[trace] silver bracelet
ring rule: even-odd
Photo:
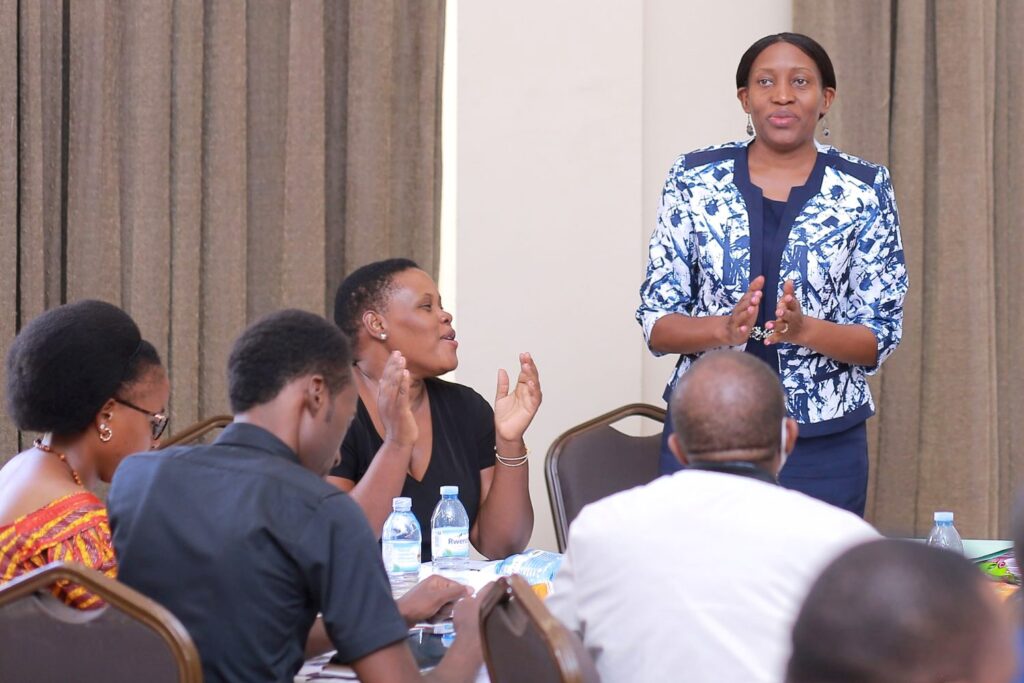
[[[495,446],[495,456],[499,463],[508,467],[518,467],[526,465],[529,453],[529,449],[527,446],[524,455],[511,458],[506,458],[500,455]]]
[[[507,467],[520,467],[528,463],[528,456],[526,455],[514,459],[508,459],[496,454],[496,458],[499,463]]]

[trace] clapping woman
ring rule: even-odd
[[[788,413],[799,423],[800,437],[779,477],[781,483],[862,515],[864,511],[868,471],[865,421],[875,412],[866,380],[898,346],[902,333],[903,303],[908,284],[893,189],[886,169],[816,142],[815,133],[836,97],[836,77],[830,57],[816,41],[799,33],[781,33],[760,38],[741,57],[736,75],[737,97],[747,117],[748,139],[687,153],[676,160],[665,183],[637,317],[653,353],[681,355],[665,395],[699,355],[712,348],[731,347],[756,355],[778,372],[786,394]],[[662,458],[663,473],[679,467],[667,451]]]
[[[329,479],[356,499],[379,535],[395,496],[412,497],[412,509],[423,530],[422,559],[430,559],[430,518],[442,485],[459,485],[459,497],[469,514],[471,543],[483,555],[494,559],[518,552],[527,545],[534,522],[529,490],[529,468],[524,435],[542,402],[538,371],[529,353],[519,354],[520,372],[514,385],[505,371],[499,369],[494,409],[470,387],[438,379],[458,366],[457,343],[451,315],[444,309],[434,280],[409,259],[394,259],[368,264],[350,274],[337,289],[334,320],[352,340],[359,400],[356,415],[343,444],[340,464]]]

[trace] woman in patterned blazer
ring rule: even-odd
[[[636,316],[652,353],[681,355],[664,396],[699,355],[712,348],[731,347],[756,355],[777,370],[786,393],[788,413],[799,423],[800,437],[779,478],[784,485],[863,515],[868,471],[865,421],[875,410],[866,380],[898,346],[902,332],[903,303],[908,284],[897,212],[888,170],[816,142],[815,131],[834,100],[837,80],[825,49],[808,36],[783,32],[757,40],[742,57],[736,75],[738,99],[748,116],[748,140],[702,149],[679,157],[669,172],[650,245],[647,271]],[[663,447],[662,472],[680,468]],[[750,448],[776,452],[778,444],[750,444]],[[673,428],[666,423],[665,440]]]

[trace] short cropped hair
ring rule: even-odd
[[[984,580],[974,565],[959,554],[909,541],[880,540],[852,548],[829,565],[814,583],[799,614],[792,633],[793,646],[786,683],[905,683],[909,681],[968,680],[976,669],[991,616],[982,592]]]
[[[729,350],[719,350],[706,353],[692,365],[680,379],[673,393],[671,404],[671,417],[680,445],[688,456],[699,459],[701,455],[730,451],[761,451],[764,457],[775,455],[779,449],[781,420],[786,416],[784,395],[779,378],[765,362],[746,353]]]
[[[406,270],[419,268],[416,262],[405,258],[393,258],[368,264],[356,269],[343,280],[336,292],[334,310],[334,320],[338,327],[355,343],[362,315],[368,310],[381,310],[385,305],[392,284],[393,276]]]
[[[161,365],[159,354],[151,344],[142,338],[138,327],[129,315],[117,306],[97,300],[81,300],[48,310],[25,325],[15,338],[6,358],[7,412],[19,430],[67,435],[80,433],[91,423],[106,401],[120,393],[125,393],[150,369]]]
[[[348,340],[340,330],[322,317],[301,310],[287,309],[270,314],[250,326],[236,340],[228,361],[229,397],[232,411],[237,414],[272,401],[288,382],[313,373],[323,376],[330,392],[336,396],[351,380],[352,357]]]

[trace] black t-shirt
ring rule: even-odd
[[[235,681],[243,683],[291,681],[302,665],[306,638],[318,611],[323,612],[326,629],[343,662],[351,662],[407,637],[406,627],[393,600],[378,546],[361,510],[350,497],[300,465],[294,452],[269,432],[253,425],[235,423],[226,428],[214,444],[133,455],[119,466],[109,493],[108,508],[121,581],[165,606],[183,623],[199,650],[206,682]]]
[[[407,473],[401,495],[412,498],[412,511],[422,527],[422,561],[430,561],[430,518],[440,497],[440,487],[444,485],[459,485],[459,498],[467,511],[471,528],[475,522],[480,504],[480,470],[495,466],[495,434],[493,408],[472,388],[430,377],[424,381],[430,408],[433,437],[431,457],[422,481],[418,481]],[[355,417],[341,448],[341,462],[330,474],[357,482],[362,478],[383,442],[382,436],[378,434],[364,405],[360,399]]]

